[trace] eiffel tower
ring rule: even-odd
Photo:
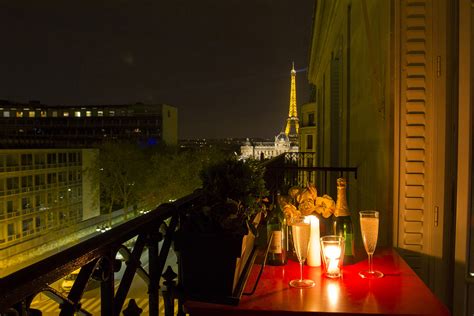
[[[289,112],[286,125],[285,132],[291,142],[295,144],[299,144],[298,143],[299,121],[297,113],[296,96],[296,72],[294,68],[294,63],[293,61],[291,72],[291,78],[290,97]]]

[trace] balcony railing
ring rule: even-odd
[[[158,315],[160,310],[159,305],[159,290],[160,278],[164,279],[162,292],[165,315],[173,315],[175,299],[179,298],[178,315],[184,315],[181,309],[182,303],[176,284],[176,275],[169,266],[165,272],[165,264],[173,239],[174,234],[179,224],[180,215],[203,204],[202,195],[198,191],[171,203],[161,205],[151,212],[132,219],[103,233],[98,233],[92,237],[10,274],[0,278],[0,314],[15,315],[39,315],[39,311],[31,309],[31,304],[36,295],[42,293],[56,302],[61,310],[60,315],[90,315],[92,314],[80,305],[88,280],[94,279],[100,281],[100,295],[101,315],[120,315],[122,311],[135,274],[142,278],[147,286],[149,315]],[[314,174],[326,178],[333,174],[352,174],[357,177],[357,168],[336,167],[309,167],[304,164],[305,155],[285,154],[265,162],[266,170],[265,178],[269,191],[275,192],[291,185],[303,184]],[[80,268],[80,272],[67,296],[48,285]],[[114,289],[114,274],[120,270],[121,261],[115,259],[118,251],[126,260],[126,267],[117,289]],[[148,271],[143,267],[140,259],[146,246],[148,250]],[[139,315],[140,311],[129,304],[127,315]],[[136,241],[131,252],[124,244],[135,237]]]

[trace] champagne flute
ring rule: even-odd
[[[300,288],[309,288],[314,286],[315,282],[311,280],[307,279],[303,279],[303,264],[306,259],[309,247],[310,239],[311,225],[309,221],[305,222],[305,218],[302,216],[293,219],[290,222],[292,233],[294,247],[300,266],[300,279],[295,279],[290,281],[289,284],[291,287]]]
[[[379,217],[379,211],[359,211],[360,218],[361,234],[362,234],[364,246],[368,256],[369,269],[367,270],[360,271],[359,274],[362,278],[370,279],[374,279],[383,277],[383,273],[379,271],[373,270],[373,254],[375,250],[377,242],[378,237]]]

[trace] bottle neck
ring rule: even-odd
[[[350,212],[348,206],[346,196],[346,187],[341,185],[340,187],[338,184],[337,191],[337,198],[335,210],[334,214],[336,217],[345,216],[350,216]]]

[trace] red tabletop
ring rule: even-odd
[[[374,280],[367,280],[359,277],[358,272],[367,268],[367,260],[363,260],[355,264],[343,266],[343,277],[339,279],[330,279],[324,276],[320,267],[311,267],[305,266],[303,271],[305,278],[310,278],[316,282],[316,286],[309,289],[300,289],[290,288],[288,284],[291,279],[299,278],[299,263],[290,260],[286,266],[266,266],[262,275],[256,291],[252,296],[243,296],[238,306],[221,305],[191,301],[187,301],[184,306],[186,312],[192,316],[233,315],[292,315],[297,314],[326,315],[330,314],[347,315],[381,314],[396,315],[451,315],[447,309],[413,271],[394,249],[376,251],[374,259],[374,267],[384,273],[385,277]],[[246,291],[250,290],[256,278],[260,266],[256,264],[253,268],[246,287]]]

